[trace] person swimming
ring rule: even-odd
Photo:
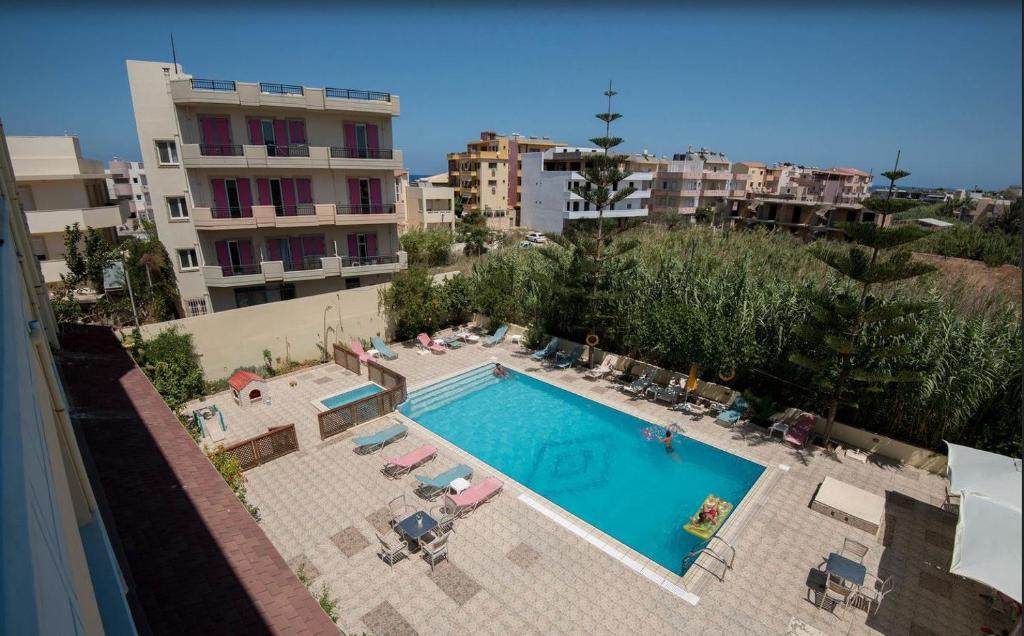
[[[493,371],[494,376],[500,378],[508,378],[508,373],[500,364],[496,364]]]
[[[670,430],[666,430],[665,435],[661,440],[665,447],[666,452],[670,453],[675,451],[672,445],[672,433]]]

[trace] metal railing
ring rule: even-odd
[[[259,82],[260,93],[284,95],[304,95],[304,90],[301,85],[294,85]]]
[[[267,153],[268,157],[309,157],[309,146],[305,144],[293,144],[291,145],[266,145]]]
[[[191,81],[191,89],[196,90],[236,92],[236,85],[235,81],[221,80],[199,79],[192,78]]]
[[[326,97],[340,99],[358,99],[363,100],[391,102],[391,93],[348,89],[330,88],[329,87],[324,89]]]
[[[250,263],[248,264],[235,264],[221,265],[222,275],[226,277],[241,275],[261,274],[261,263]]]
[[[247,218],[252,217],[252,210],[250,206],[244,206],[240,207],[211,207],[210,209],[212,218],[217,219],[242,218]]]
[[[298,203],[300,204],[283,205],[275,206],[275,212],[277,217],[286,216],[309,216],[315,214],[315,204],[309,203]]]
[[[393,159],[393,149],[377,149],[341,147],[333,146],[330,148],[331,158],[338,158],[373,159]]]
[[[239,461],[241,470],[248,470],[274,459],[298,450],[298,444],[294,424],[272,428],[268,432],[255,437],[224,448],[224,452],[234,455]]]
[[[213,144],[199,143],[200,154],[204,156],[243,156],[243,149],[242,145],[230,144]]]
[[[323,269],[322,258],[321,254],[316,256],[308,256],[298,260],[287,260],[283,261],[284,271],[288,272],[293,271],[306,271]]]
[[[342,268],[349,267],[357,267],[390,264],[397,264],[400,258],[396,255],[383,255],[381,256],[370,256],[364,257],[340,256]]]
[[[395,214],[395,204],[336,204],[337,214],[341,215],[360,214]]]

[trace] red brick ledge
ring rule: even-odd
[[[129,599],[140,633],[167,634],[339,634],[338,630],[286,564],[271,542],[232,492],[108,328],[64,324],[60,365],[78,436],[107,526],[130,585]]]

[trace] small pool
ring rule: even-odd
[[[672,454],[653,436],[644,434],[653,424],[510,369],[510,379],[498,380],[488,365],[413,392],[400,409],[404,414],[546,498],[675,573],[682,573],[683,558],[702,541],[681,529],[711,492],[737,507],[764,470],[762,466],[677,433]]]
[[[370,383],[354,389],[320,400],[321,404],[328,409],[332,409],[345,404],[383,391],[384,389],[375,383]]]

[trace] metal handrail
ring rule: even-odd
[[[349,89],[329,88],[329,87],[324,89],[326,97],[340,99],[356,99],[374,101],[380,101],[391,102],[391,93]]]
[[[263,93],[285,95],[304,95],[304,88],[300,85],[294,85],[260,82],[259,84],[260,92]]]
[[[227,207],[211,207],[210,209],[212,218],[216,219],[239,218],[247,218],[252,217],[252,213],[251,206],[240,206],[235,208]],[[238,216],[233,215],[232,212],[237,212]]]
[[[261,263],[250,263],[248,264],[235,264],[221,265],[222,275],[226,277],[228,276],[254,274],[261,273]]]
[[[279,217],[286,216],[309,216],[315,214],[315,204],[309,203],[299,203],[295,204],[275,206],[275,215]]]
[[[268,157],[309,157],[309,146],[305,144],[275,145],[268,144],[266,147]]]
[[[305,271],[323,269],[322,261],[323,255],[309,256],[305,257],[300,260],[282,260],[284,271],[288,272],[293,271]]]
[[[387,204],[336,204],[336,210],[338,215],[355,214],[395,214],[395,204]]]
[[[243,156],[243,149],[242,145],[230,144],[213,144],[199,143],[200,154],[204,156]]]
[[[372,256],[364,257],[340,256],[342,267],[353,267],[368,266],[386,264],[395,264],[399,262],[399,257],[396,255],[385,255],[381,256]]]
[[[350,158],[373,159],[393,159],[393,149],[383,149],[355,148],[332,146],[330,150],[332,158]]]
[[[228,92],[236,92],[236,85],[235,81],[223,80],[195,79],[194,77],[191,81],[191,89],[196,90],[221,91]]]

